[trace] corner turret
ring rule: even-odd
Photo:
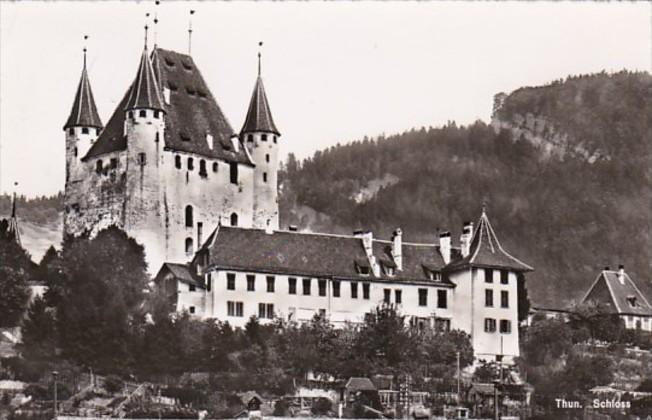
[[[82,176],[81,163],[81,158],[84,157],[98,136],[103,126],[97,111],[88,76],[86,62],[86,48],[84,48],[83,65],[81,77],[70,114],[63,128],[66,133],[66,183],[73,181]]]
[[[253,225],[257,228],[266,228],[279,229],[278,200],[278,141],[280,134],[273,120],[261,76],[261,55],[259,51],[258,56],[258,76],[254,88],[245,120],[240,135],[241,142],[245,145],[255,164]]]

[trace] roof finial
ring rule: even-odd
[[[144,28],[144,46],[145,50],[147,50],[148,40],[148,28],[147,19]],[[151,13],[146,13],[146,18],[149,18],[150,14]]]
[[[188,55],[191,55],[191,45],[192,27],[192,16],[195,12],[195,10],[190,10],[190,14],[188,32]]]
[[[258,75],[260,78],[261,74],[261,52],[263,44],[263,42],[261,41],[259,41],[258,46],[259,46],[258,57]]]
[[[487,201],[485,198],[482,203],[482,216],[485,216],[486,218]]]
[[[83,56],[83,68],[86,69],[87,48],[86,41],[88,39],[88,35],[84,35],[84,39]]]
[[[155,15],[153,20],[154,26],[154,49],[158,48],[157,47],[157,26],[158,22],[157,11],[155,11]],[[155,1],[155,6],[158,6],[160,3],[160,1],[158,0]]]

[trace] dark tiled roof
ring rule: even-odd
[[[64,129],[77,126],[100,128],[102,128],[102,124],[96,107],[87,73],[85,61],[82,73],[71,111],[66,123]]]
[[[165,149],[198,154],[210,158],[217,158],[232,162],[252,164],[242,145],[236,152],[231,141],[235,134],[210,91],[191,57],[183,54],[157,48],[152,55],[152,67],[160,89],[168,88],[170,92],[170,104],[163,103],[164,110],[165,130]],[[114,112],[106,127],[84,159],[126,149],[126,139],[123,134],[123,128],[125,117],[125,110],[130,94],[130,89]],[[207,133],[213,137],[213,149],[208,146]]]
[[[156,277],[158,280],[162,276],[169,272],[178,280],[184,283],[193,285],[200,288],[204,288],[203,283],[200,279],[193,275],[187,265],[172,263],[164,263],[158,273]]]
[[[219,158],[229,161],[244,163],[252,163],[241,144],[237,152],[233,146],[231,139],[236,135],[213,96],[193,60],[190,56],[171,51],[160,49],[156,49],[152,57],[153,65],[161,87],[170,89],[170,104],[166,104],[165,125],[165,147],[174,150],[198,154],[211,158]],[[210,148],[207,141],[207,134],[212,135],[214,147]]]
[[[624,273],[621,283],[618,271],[612,271],[604,270],[599,275],[585,296],[583,302],[591,300],[602,301],[613,306],[617,313],[626,314],[652,316],[652,307],[633,281],[627,273]]]
[[[241,130],[241,134],[249,132],[268,132],[280,135],[274,123],[264,88],[262,79],[259,74],[254,88],[246,117],[245,121]]]
[[[485,212],[483,211],[473,236],[470,247],[469,255],[466,257],[451,263],[446,269],[453,270],[471,266],[476,266],[511,269],[517,271],[532,271],[533,268],[514,257],[505,251],[502,247],[493,229]]]
[[[161,90],[158,85],[147,49],[145,48],[142,54],[141,59],[137,73],[128,93],[128,99],[124,110],[143,108],[159,110],[164,110],[163,101],[161,97]]]
[[[350,377],[345,386],[345,387],[349,392],[364,391],[375,391],[376,387],[370,379],[365,377]]]
[[[365,275],[361,275],[355,267],[370,267],[369,261],[364,250],[361,238],[353,236],[306,233],[287,231],[278,231],[268,234],[264,230],[224,226],[220,226],[209,237],[202,247],[203,252],[208,250],[209,258],[208,265],[228,269],[313,276],[324,276],[376,280],[415,282],[432,282],[422,264],[426,264],[439,271],[443,265],[443,261],[435,245],[402,243],[403,269],[390,276],[382,270],[379,277],[375,277],[371,270]],[[391,254],[391,242],[374,240],[372,248],[379,263],[395,267]],[[445,279],[441,284],[448,286],[453,285]]]

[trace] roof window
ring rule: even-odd
[[[167,57],[166,56],[164,60],[166,64],[166,65],[170,67],[175,67],[175,63],[171,58]]]
[[[178,86],[173,81],[169,80],[168,82],[168,86],[172,91],[176,91],[178,88]]]
[[[635,308],[640,307],[640,306],[637,300],[636,296],[631,295],[633,296],[627,296],[627,301],[630,307]]]
[[[190,86],[186,86],[186,91],[189,95],[194,96],[196,92],[194,88]]]
[[[200,96],[202,98],[206,98],[207,96],[206,92],[203,91],[198,89],[197,92],[198,96]]]
[[[189,136],[185,133],[183,132],[179,132],[179,135],[182,141],[186,141],[186,142],[191,140]]]
[[[183,66],[185,70],[192,71],[192,66],[191,64],[187,62],[182,60],[182,66]]]

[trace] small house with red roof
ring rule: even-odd
[[[622,264],[617,271],[611,270],[608,267],[601,271],[585,295],[582,300],[583,303],[590,302],[601,304],[610,311],[619,315],[623,320],[627,329],[638,329],[648,331],[652,331],[652,307],[647,299],[637,286],[633,280],[625,270]]]

